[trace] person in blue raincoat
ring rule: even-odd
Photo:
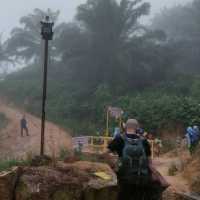
[[[188,127],[186,131],[186,135],[187,143],[188,148],[191,154],[192,155],[195,151],[200,139],[200,134],[198,126],[193,126],[195,127]]]

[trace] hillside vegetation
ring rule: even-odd
[[[50,10],[46,12],[36,9],[30,15],[22,17],[20,21],[21,26],[13,29],[11,36],[6,43],[6,51],[11,58],[22,59],[27,63],[27,67],[6,77],[4,81],[0,81],[0,89],[2,94],[8,97],[9,101],[13,101],[19,106],[39,116],[41,112],[42,76],[41,52],[42,48],[39,32],[39,21],[45,13],[51,15],[56,23],[54,41],[50,44],[51,56],[48,77],[48,88],[47,115],[48,119],[61,125],[72,129],[76,134],[94,134],[97,130],[102,131],[105,124],[105,108],[110,105],[122,107],[125,112],[124,119],[129,116],[136,117],[147,130],[155,130],[163,126],[173,128],[177,122],[184,126],[200,122],[200,107],[199,102],[200,98],[199,61],[200,47],[200,39],[194,35],[194,31],[200,33],[198,22],[200,13],[195,11],[200,4],[198,0],[186,5],[165,10],[157,16],[150,27],[145,27],[139,23],[139,18],[150,13],[150,4],[143,1],[133,1],[123,0],[119,2],[114,0],[89,0],[84,4],[80,5],[77,10],[76,21],[69,23],[57,23],[59,13]],[[180,31],[185,32],[179,37],[173,32],[177,27],[171,22],[180,20],[178,13],[186,19],[181,18]],[[186,20],[195,22],[188,27]],[[165,27],[169,27],[171,32],[167,31]],[[190,15],[184,12],[189,9]]]

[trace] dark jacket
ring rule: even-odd
[[[22,118],[20,122],[22,128],[26,128],[27,126],[27,122],[25,118]]]

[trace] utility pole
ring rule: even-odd
[[[41,138],[40,155],[42,156],[44,155],[45,137],[45,125],[46,115],[46,111],[45,107],[46,107],[47,81],[48,63],[48,48],[49,40],[52,40],[53,38],[53,30],[54,23],[50,21],[50,17],[48,16],[47,15],[44,21],[41,21],[41,32],[42,38],[45,42],[44,53],[44,64],[43,81],[43,90],[42,105],[42,109],[41,126]]]

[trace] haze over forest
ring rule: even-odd
[[[74,17],[76,11],[76,7],[82,3],[86,2],[86,0],[32,0],[18,0],[13,2],[13,0],[5,0],[7,1],[3,1],[0,10],[0,21],[1,27],[0,32],[4,34],[2,36],[7,37],[11,29],[16,26],[19,22],[19,20],[21,17],[30,13],[34,10],[32,9],[39,8],[45,10],[45,9],[50,8],[53,10],[60,10],[61,12],[60,17],[60,21],[71,21]],[[149,16],[148,17],[147,21],[156,13],[160,11],[161,9],[165,7],[169,7],[180,4],[184,4],[188,2],[191,2],[191,0],[146,0],[146,1],[151,3],[151,15]]]
[[[109,105],[121,107],[126,113],[124,120],[129,116],[135,116],[147,130],[156,130],[167,124],[171,127],[179,123],[185,126],[200,122],[199,114],[200,110],[199,102],[200,98],[199,80],[200,72],[199,66],[200,60],[199,20],[200,0],[185,1],[153,0],[149,3],[145,0],[132,1],[126,0],[89,0],[83,3],[76,1],[69,3],[60,0],[49,2],[30,1],[28,4],[24,1],[18,4],[12,4],[8,1],[11,11],[6,23],[2,23],[7,30],[14,28],[10,37],[1,44],[1,61],[11,60],[15,64],[19,64],[22,59],[27,68],[9,75],[4,74],[0,86],[1,93],[24,109],[35,115],[40,116],[41,112],[42,76],[42,56],[43,46],[41,46],[40,21],[47,14],[53,17],[56,23],[54,29],[55,34],[50,46],[50,61],[48,79],[47,119],[56,123],[65,128],[70,128],[74,134],[84,134],[90,132],[95,134],[97,130],[103,131],[105,124],[105,108]],[[140,26],[141,19],[151,19],[155,13],[151,24]],[[3,10],[8,10],[4,2]],[[159,13],[164,6],[168,7]],[[68,23],[73,18],[77,20]],[[47,11],[48,6],[52,9]],[[61,13],[56,12],[59,8]],[[150,10],[154,11],[149,15]]]

